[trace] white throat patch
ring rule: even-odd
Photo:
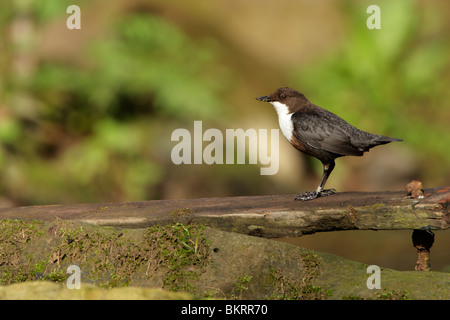
[[[270,102],[274,107],[278,115],[279,125],[282,132],[285,137],[288,141],[291,141],[291,139],[293,131],[293,124],[291,120],[292,114],[293,113],[289,113],[289,109],[288,106],[282,103],[275,101],[274,102]]]

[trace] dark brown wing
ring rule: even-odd
[[[317,109],[311,110],[304,112],[300,111],[293,114],[292,119],[294,122],[294,134],[297,139],[313,148],[341,155],[346,155],[361,156],[365,150],[360,146],[354,145],[352,136],[360,136],[363,132],[347,123],[347,122],[327,110],[317,107]]]

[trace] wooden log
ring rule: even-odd
[[[187,223],[199,223],[222,230],[270,238],[296,236],[323,231],[344,230],[385,230],[406,229],[443,230],[448,228],[450,223],[449,203],[450,199],[450,187],[424,189],[424,199],[413,199],[407,195],[405,191],[365,192],[341,192],[334,195],[305,202],[293,201],[295,195],[278,195],[172,200],[158,200],[135,202],[93,204],[53,205],[34,206],[13,208],[0,208],[0,218],[36,220],[48,221],[54,219],[75,220],[105,226],[113,226],[129,228],[142,228],[158,224],[163,225],[176,222]]]

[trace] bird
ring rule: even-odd
[[[296,195],[294,200],[305,201],[331,195],[336,193],[336,189],[324,189],[326,183],[335,166],[335,159],[344,156],[361,156],[375,146],[386,144],[395,141],[404,141],[400,139],[374,134],[360,130],[333,113],[310,102],[303,93],[288,87],[281,87],[269,95],[256,98],[258,101],[269,102],[277,112],[280,128],[284,136],[294,148],[321,161],[323,165],[323,174],[319,185],[316,191],[310,191]]]

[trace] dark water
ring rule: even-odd
[[[371,265],[372,264],[401,271],[413,271],[417,260],[417,253],[411,242],[412,230],[380,231],[366,231],[354,230],[348,231],[322,232],[310,235],[306,235],[296,238],[281,238],[276,240],[291,243],[309,249],[338,255],[347,259]],[[443,231],[434,231],[435,236],[435,240],[430,252],[431,270],[450,272],[450,230]]]

